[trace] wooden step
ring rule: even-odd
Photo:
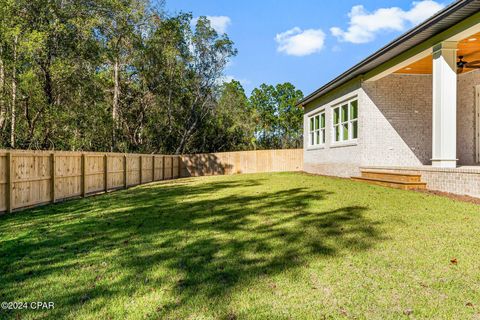
[[[400,189],[405,190],[422,190],[426,189],[426,183],[424,182],[411,182],[395,180],[383,179],[370,178],[362,177],[352,177],[353,180],[358,181],[366,182],[372,184],[388,187]]]
[[[366,178],[382,180],[396,181],[407,182],[421,182],[421,175],[417,174],[402,173],[396,172],[383,171],[373,170],[362,170],[361,172],[361,176],[362,178]]]

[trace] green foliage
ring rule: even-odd
[[[303,93],[295,88],[291,83],[285,83],[274,86],[263,84],[258,88],[253,91],[250,100],[252,108],[256,110],[257,118],[256,134],[258,141],[259,148],[297,148],[302,146],[302,128],[303,110],[296,106],[296,103],[303,98]]]
[[[262,106],[248,100],[239,82],[221,84],[227,63],[237,52],[229,36],[217,34],[206,17],[200,17],[192,28],[192,14],[167,15],[147,0],[52,1],[48,0],[4,0],[0,9],[0,147],[39,149],[179,153],[238,150],[297,146],[301,132],[296,113],[290,110],[300,95],[290,84],[278,85],[275,90],[276,104],[271,113]],[[275,139],[263,139],[257,146],[258,128],[265,125],[275,131]],[[280,112],[281,120],[274,112]]]
[[[254,136],[254,131],[255,125],[254,120],[255,110],[249,107],[249,102],[239,81],[232,80],[231,82],[222,84],[219,100],[215,108],[215,117],[212,117],[208,123],[202,128],[202,132],[198,137],[202,140],[197,143],[201,147],[199,151],[205,151],[209,152],[216,151],[227,151],[250,150],[256,148],[256,142]]]

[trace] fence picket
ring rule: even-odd
[[[7,156],[7,166],[6,170],[7,176],[7,190],[6,194],[7,212],[10,213],[12,212],[14,206],[13,199],[13,180],[14,176],[13,171],[12,165],[13,167],[12,160],[12,153],[8,151]]]
[[[55,203],[56,199],[56,192],[55,188],[56,182],[56,164],[55,153],[52,153],[51,156],[51,162],[50,166],[51,174],[51,191],[50,189],[51,197],[51,202],[54,203]]]
[[[81,156],[81,196],[84,197],[86,196],[86,156],[87,155],[83,154]]]
[[[108,156],[109,155],[105,154],[104,159],[104,191],[107,192],[108,192]]]

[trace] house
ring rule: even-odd
[[[480,0],[458,0],[413,29],[404,34],[306,97],[299,103],[304,109],[304,170],[311,173],[347,177],[358,177],[381,184],[409,187],[404,181],[420,181],[430,189],[480,197]]]

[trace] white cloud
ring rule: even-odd
[[[413,3],[413,8],[405,13],[405,18],[414,25],[416,25],[426,20],[437,12],[444,8],[446,5],[430,0],[425,0]]]
[[[377,33],[384,31],[402,31],[425,20],[443,8],[444,5],[432,0],[424,0],[422,1],[413,2],[410,10],[406,11],[398,7],[382,8],[378,9],[373,12],[369,12],[361,5],[357,5],[352,8],[349,14],[349,28],[345,31],[338,27],[331,27],[330,32],[341,41],[356,43],[365,43],[373,41]]]
[[[231,24],[231,20],[230,17],[226,16],[206,16],[206,17],[210,22],[211,27],[217,31],[217,33],[221,34],[226,33],[227,29]],[[193,18],[192,21],[192,25],[196,25],[198,18]]]
[[[312,54],[321,50],[324,46],[325,37],[325,33],[320,29],[311,29],[303,30],[298,27],[295,27],[285,32],[280,33],[275,36],[275,40],[278,44],[277,51],[286,53],[287,55],[298,56],[304,56]]]

